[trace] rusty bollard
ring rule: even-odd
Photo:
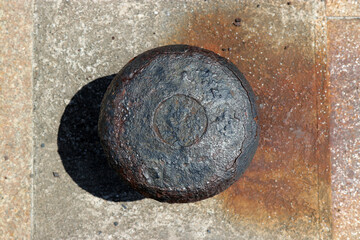
[[[210,51],[196,47],[184,45],[172,45],[153,49],[138,56],[129,62],[115,77],[108,88],[102,102],[98,128],[101,142],[110,164],[131,186],[147,197],[173,203],[198,201],[218,194],[239,179],[253,158],[258,144],[258,131],[257,116],[253,91],[241,72],[229,61]]]

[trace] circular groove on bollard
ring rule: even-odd
[[[129,184],[144,195],[161,201],[172,202],[191,202],[204,199],[216,195],[231,185],[242,175],[254,156],[258,142],[258,131],[257,116],[253,91],[241,72],[231,63],[213,52],[196,47],[184,45],[171,45],[150,50],[134,58],[116,75],[103,98],[99,121],[99,135],[110,164]]]
[[[155,132],[160,139],[174,147],[188,147],[199,141],[205,132],[207,127],[207,116],[204,107],[196,100],[188,96],[179,94],[181,95],[174,95],[160,103],[160,104],[155,111],[153,124]]]

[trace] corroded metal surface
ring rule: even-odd
[[[332,208],[334,220],[334,235],[335,239],[360,239],[360,135],[360,77],[360,19],[343,21],[333,20],[328,22],[328,46],[329,62],[328,64],[331,95],[331,136],[330,146],[331,152],[332,176],[332,196],[333,204]]]
[[[209,51],[184,45],[173,45],[150,50],[137,57],[124,67],[111,83],[104,97],[102,104],[99,122],[99,134],[105,151],[109,157],[110,164],[136,189],[145,195],[162,201],[173,202],[191,202],[210,197],[224,190],[236,181],[246,169],[253,157],[258,143],[258,131],[254,95],[248,83],[236,67],[225,59]]]
[[[206,131],[208,124],[208,119],[205,108],[194,98],[182,94],[178,94],[170,97],[159,104],[154,113],[153,120],[153,128],[157,136],[164,142],[174,147],[188,147],[200,141],[200,140]]]

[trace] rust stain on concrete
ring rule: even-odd
[[[324,61],[315,57],[324,57],[324,50],[318,50],[323,44],[316,45],[316,30],[313,16],[317,14],[314,7],[315,3],[296,2],[290,4],[277,0],[277,4],[265,3],[258,4],[254,3],[221,6],[215,7],[210,11],[196,12],[188,16],[175,35],[167,43],[181,43],[198,46],[211,50],[231,60],[243,73],[251,85],[257,97],[259,120],[261,131],[259,148],[250,166],[241,179],[218,197],[223,201],[224,210],[231,212],[231,218],[236,222],[251,222],[261,228],[275,229],[292,237],[300,233],[312,238],[326,238],[331,236],[331,226],[328,214],[324,209],[329,209],[330,178],[329,174],[328,129],[327,112],[323,105],[326,105],[326,83],[322,71],[325,67]]]

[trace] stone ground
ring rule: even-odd
[[[0,239],[360,239],[360,95],[360,2],[356,0],[300,1],[263,0],[221,1],[115,1],[111,0],[95,1],[19,1],[0,1],[0,61]],[[213,198],[190,204],[167,204],[144,198],[122,182],[104,162],[104,158],[96,132],[99,103],[113,75],[134,56],[154,47],[182,43],[207,48],[231,60],[242,71],[257,95],[261,132],[259,148],[251,165],[241,179],[226,191]]]

